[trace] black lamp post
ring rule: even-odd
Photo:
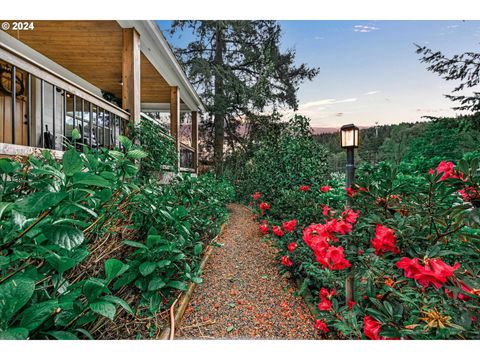
[[[359,143],[359,128],[352,124],[348,124],[341,127],[340,131],[341,139],[341,147],[347,149],[346,177],[346,187],[351,188],[354,183],[354,175],[355,171],[354,160],[354,149],[358,147]],[[354,274],[352,270],[347,274],[345,287],[346,295],[346,302],[353,301],[354,296],[353,292],[354,286]],[[351,202],[350,198],[347,198],[347,205],[351,207]]]

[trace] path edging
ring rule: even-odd
[[[186,292],[179,298],[178,305],[174,315],[174,323],[177,330],[182,320],[186,309],[196,288],[197,283],[191,282]],[[210,245],[212,243],[217,241],[220,237],[223,231],[226,222],[221,225],[219,233],[212,239],[210,243],[207,247],[200,263],[199,269],[203,274],[203,271],[209,258],[214,250],[214,246]],[[168,340],[170,336],[171,328],[171,324],[165,328],[156,339],[161,340]]]

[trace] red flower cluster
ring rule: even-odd
[[[268,234],[269,230],[269,228],[268,224],[266,220],[264,220],[262,224],[260,226],[260,230],[263,235],[264,235]]]
[[[420,265],[417,258],[410,259],[405,257],[395,264],[398,268],[403,269],[406,277],[415,279],[421,286],[425,288],[432,284],[435,288],[439,289],[442,285],[446,283],[449,277],[453,276],[454,272],[461,266],[456,262],[454,266],[450,266],[438,258],[424,260],[424,266]]]
[[[283,222],[282,225],[284,230],[289,233],[294,231],[297,224],[297,220],[295,219],[285,222]]]
[[[349,300],[347,304],[348,307],[351,311],[353,308],[356,304],[356,302],[352,300]]]
[[[310,190],[310,186],[305,185],[301,185],[303,186],[300,186],[299,190],[302,191],[304,191],[305,192]]]
[[[364,319],[364,332],[365,336],[372,340],[381,340],[385,338],[379,338],[379,333],[381,328],[381,324],[377,321],[371,317],[365,314]]]
[[[474,200],[479,200],[480,198],[480,192],[472,186],[468,186],[470,187],[467,187],[458,191],[462,198],[465,202],[470,202]]]
[[[322,320],[317,319],[315,323],[315,325],[316,329],[320,330],[324,333],[328,333],[330,331],[326,323]]]
[[[262,195],[258,192],[255,192],[253,195],[253,199],[256,200],[258,200],[261,196]]]
[[[347,208],[342,214],[343,220],[332,219],[324,224],[312,224],[303,230],[303,239],[308,246],[313,250],[317,261],[326,268],[333,270],[342,270],[351,266],[350,262],[344,258],[344,251],[343,247],[335,247],[330,245],[330,241],[337,242],[338,240],[334,234],[339,234],[343,235],[352,231],[352,224],[355,223],[359,213]],[[328,215],[328,207],[327,212]]]
[[[454,166],[453,162],[447,162],[443,160],[439,163],[439,164],[436,169],[436,173],[439,174],[443,174],[441,178],[440,177],[440,181],[443,181],[450,178],[454,178],[461,179],[463,178],[463,174],[461,172],[457,172],[454,170]]]
[[[462,290],[463,291],[467,293],[478,295],[480,295],[480,290],[476,289],[472,289],[465,284],[463,282],[459,281],[460,286]],[[471,299],[470,297],[462,293],[458,293],[457,295],[457,299],[465,301],[467,301]],[[445,289],[445,293],[446,293],[448,297],[453,299],[453,291],[449,291],[448,289]]]
[[[284,233],[280,227],[276,226],[272,226],[272,231],[276,236],[281,237],[285,234]]]
[[[293,265],[293,263],[289,258],[289,257],[285,255],[283,256],[282,256],[281,260],[281,264],[285,266],[289,267]]]
[[[331,187],[327,185],[323,185],[325,186],[322,186],[320,190],[325,193],[325,192],[329,192],[331,189]]]
[[[358,190],[355,190],[350,187],[349,187],[345,189],[347,194],[347,196],[351,197],[351,198],[356,195],[357,192],[358,194],[358,191],[368,192],[368,189],[361,187],[358,188]]]
[[[375,234],[375,238],[371,239],[372,246],[375,250],[375,254],[380,255],[387,251],[391,251],[395,254],[398,254],[400,250],[395,245],[396,238],[393,230],[387,227],[377,224]]]
[[[331,311],[332,309],[332,304],[330,300],[332,296],[336,294],[336,289],[331,289],[333,290],[329,291],[325,288],[321,288],[320,293],[320,302],[318,305],[318,309],[321,311]]]
[[[261,202],[259,206],[260,209],[265,210],[269,210],[270,208],[270,204],[263,202]]]
[[[289,244],[288,247],[287,246],[289,252],[293,252],[297,247],[297,243],[295,242],[293,242]]]

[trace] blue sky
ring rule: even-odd
[[[313,81],[304,83],[300,87],[298,94],[300,105],[298,113],[311,117],[311,126],[326,127],[337,127],[343,124],[352,123],[363,126],[370,126],[376,123],[385,124],[420,121],[424,115],[439,116],[456,115],[451,108],[454,104],[442,95],[451,92],[455,84],[443,80],[437,75],[427,71],[415,52],[414,42],[451,55],[467,51],[478,51],[480,42],[480,21],[305,21],[289,20],[280,22],[283,30],[281,44],[283,48],[292,48],[296,50],[298,63],[304,62],[311,66],[320,67],[320,73]],[[185,33],[180,39],[176,36],[166,38],[175,46],[181,46],[192,37]],[[170,21],[158,21],[161,30],[169,29]]]

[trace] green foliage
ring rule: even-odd
[[[198,263],[201,250],[226,218],[225,203],[231,198],[232,190],[227,183],[215,180],[209,175],[199,178],[179,177],[174,184],[162,186],[145,178],[146,172],[140,178],[139,169],[145,161],[153,161],[142,148],[126,137],[120,136],[121,148],[113,150],[90,150],[85,147],[83,153],[77,152],[76,144],[70,145],[61,161],[56,161],[48,150],[39,157],[32,156],[22,162],[0,158],[0,339],[74,339],[92,336],[88,331],[100,317],[114,319],[120,307],[133,315],[131,305],[115,294],[121,287],[132,283],[141,295],[143,304],[147,302],[150,313],[154,313],[168,304],[178,291],[184,291],[188,281],[201,282]],[[73,275],[77,266],[89,258],[91,249],[108,237],[120,236],[127,227],[134,230],[125,244],[124,259],[104,259],[104,270],[94,275]],[[122,224],[114,228],[113,223]]]
[[[147,178],[160,173],[164,172],[166,167],[171,169],[171,171],[177,171],[177,155],[173,139],[167,134],[161,126],[153,121],[147,120],[142,118],[139,125],[133,129],[133,136],[141,145],[146,155],[142,162],[142,165],[140,169],[141,173],[140,175]],[[135,152],[133,155],[138,157],[138,150],[131,150]],[[131,152],[129,156],[133,156]]]
[[[301,116],[295,116],[280,130],[278,136],[273,137],[268,133],[257,142],[258,149],[253,154],[252,159],[240,159],[247,162],[243,166],[239,166],[240,172],[230,172],[227,167],[226,173],[233,177],[237,186],[237,193],[241,199],[245,199],[255,191],[266,194],[274,198],[280,196],[280,190],[292,189],[302,185],[311,185],[321,183],[327,175],[327,150],[311,136],[309,129],[309,120]]]

